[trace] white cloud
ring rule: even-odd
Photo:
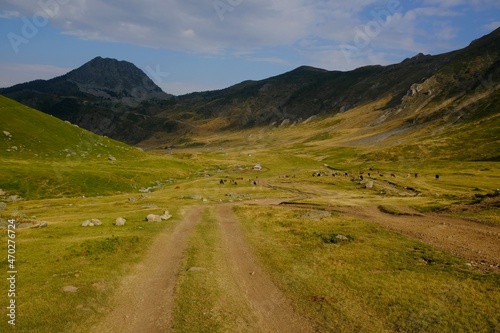
[[[250,56],[252,57],[246,57],[245,60],[255,62],[262,62],[278,64],[283,65],[290,65],[290,62],[287,60],[282,58],[276,57],[256,57]]]
[[[494,31],[495,30],[500,27],[500,21],[495,21],[493,22],[492,22],[483,26],[483,29],[488,32]]]
[[[149,47],[214,55],[229,55],[250,61],[263,61],[274,63],[286,64],[285,54],[262,55],[257,52],[267,47],[293,47],[297,54],[319,64],[329,64],[328,68],[348,68],[378,61],[385,63],[393,58],[394,54],[423,52],[430,53],[434,50],[441,49],[459,36],[459,31],[452,21],[467,15],[466,11],[481,10],[500,6],[498,0],[423,0],[410,2],[399,0],[350,0],[346,2],[327,0],[208,0],[204,1],[188,0],[45,0],[41,1],[23,0],[2,0],[4,9],[0,16],[24,15],[28,17],[41,12],[49,16],[52,25],[58,27],[63,33],[87,40],[116,41]],[[350,62],[342,63],[338,56],[343,54],[341,45],[353,45],[360,50]],[[361,41],[359,30],[371,33],[368,43],[361,48],[355,43]],[[395,7],[399,8],[396,12],[388,10]],[[40,3],[53,4],[40,7]],[[487,27],[492,27],[498,23],[493,22]]]
[[[8,19],[20,17],[21,15],[19,11],[9,10],[2,10],[4,11],[0,12],[0,18],[3,19]]]
[[[186,94],[192,92],[197,92],[227,88],[228,87],[224,85],[206,84],[198,84],[190,82],[166,82],[158,84],[158,85],[163,91],[177,96]]]
[[[0,77],[0,87],[9,87],[19,83],[23,83],[39,79],[50,79],[65,74],[71,70],[71,69],[49,65],[37,64],[0,64],[0,71],[2,74]]]
[[[251,0],[232,1],[222,0],[196,1],[168,0],[147,0],[139,2],[132,0],[115,1],[97,0],[55,0],[46,2],[56,5],[42,7],[30,0],[5,0],[4,14],[16,11],[25,16],[30,17],[36,13],[45,13],[54,25],[59,27],[64,33],[88,40],[117,41],[126,42],[148,47],[156,47],[207,53],[219,53],[227,51],[252,50],[272,45],[289,45],[308,34],[315,18],[314,9],[304,0]],[[226,4],[221,9],[218,3]]]

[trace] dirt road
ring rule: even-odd
[[[183,221],[178,224],[173,232],[166,232],[159,236],[144,259],[124,281],[117,295],[114,307],[99,325],[91,331],[96,333],[109,332],[140,332],[149,333],[173,331],[172,326],[176,282],[186,251],[190,234],[194,232],[196,224],[202,217],[203,207],[190,208]],[[229,281],[225,286],[224,297],[244,302],[250,313],[243,314],[244,331],[253,332],[314,332],[313,326],[304,318],[295,312],[287,298],[258,263],[256,258],[243,236],[240,226],[232,212],[230,205],[221,205],[216,207],[216,216],[222,241],[212,250],[218,252],[221,259],[220,268],[211,273],[215,280]]]
[[[162,233],[152,246],[143,262],[137,266],[129,276],[125,278],[116,298],[114,307],[104,319],[92,332],[171,332],[177,277],[185,256],[190,234],[194,232],[196,224],[201,220],[204,207],[190,207],[184,218],[172,231]],[[315,332],[314,325],[296,311],[291,303],[262,267],[246,241],[239,223],[234,215],[230,204],[223,204],[215,207],[215,216],[221,241],[214,248],[220,259],[218,269],[211,273],[217,280],[226,281],[223,299],[219,300],[221,304],[230,299],[245,303],[245,307],[250,309],[243,319],[244,331],[253,332]],[[485,225],[473,222],[435,214],[430,214],[423,216],[397,216],[381,212],[377,207],[321,207],[295,203],[290,206],[333,210],[343,215],[370,221],[404,234],[466,259],[478,270],[500,273],[500,227]],[[263,201],[259,205],[277,204],[276,200]]]
[[[335,209],[346,215],[373,222],[414,238],[467,260],[473,267],[482,271],[500,273],[500,226],[487,225],[467,220],[435,214],[429,214],[417,216],[397,216],[381,212],[377,207],[347,207]]]
[[[258,319],[255,325],[255,332],[281,332],[285,333],[302,332],[314,332],[312,324],[293,309],[289,301],[280,289],[275,285],[266,271],[259,265],[255,256],[246,242],[239,224],[232,212],[231,205],[221,205],[217,207],[217,216],[224,240],[224,252],[231,269],[233,280],[238,281],[237,286],[240,295],[246,299],[254,313],[254,317]]]
[[[174,292],[177,276],[187,245],[188,237],[193,231],[202,214],[202,207],[196,207],[190,209],[183,221],[170,233],[166,232],[160,235],[151,247],[143,262],[136,266],[131,274],[125,278],[119,291],[113,309],[101,323],[91,331],[96,333],[111,332],[116,333],[120,332],[141,333],[169,332],[171,326]]]
[[[315,205],[293,202],[282,202],[287,206],[336,211],[344,216],[357,218],[375,223],[410,237],[467,260],[472,267],[483,272],[489,272],[500,273],[500,226],[487,225],[468,220],[433,213],[410,215],[393,215],[382,212],[375,206],[349,206],[343,207],[335,206]]]

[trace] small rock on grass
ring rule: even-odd
[[[44,222],[46,221],[35,224],[29,228],[35,229],[36,228],[43,228],[48,226],[48,222]]]
[[[124,226],[126,222],[126,220],[124,218],[120,217],[116,219],[115,222],[115,226]]]
[[[205,271],[208,269],[201,267],[191,267],[186,271],[189,272],[198,272]]]
[[[102,222],[98,219],[91,219],[90,222],[96,226],[101,226],[102,224]]]
[[[79,288],[74,286],[64,286],[62,289],[63,292],[68,292],[73,293],[77,292]]]

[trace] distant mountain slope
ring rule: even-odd
[[[247,81],[222,90],[196,93],[175,97],[175,102],[163,112],[153,116],[154,124],[168,124],[175,120],[183,120],[174,129],[197,133],[249,128],[256,126],[279,126],[299,124],[313,116],[328,117],[346,113],[346,118],[356,117],[355,127],[349,127],[352,122],[346,122],[338,129],[349,132],[356,131],[365,136],[377,134],[381,137],[389,137],[391,132],[403,132],[409,129],[431,132],[440,126],[457,125],[481,117],[489,117],[484,108],[495,100],[500,83],[500,28],[490,34],[473,42],[464,49],[434,56],[421,54],[397,64],[386,66],[369,66],[346,72],[330,71],[304,66],[282,75],[259,81]],[[142,145],[158,146],[164,143],[176,143],[176,137],[160,130]],[[377,104],[376,112],[353,113],[348,111],[372,104]],[[499,113],[499,107],[494,105],[488,112]],[[372,140],[356,140],[352,144],[364,144]],[[196,125],[189,129],[186,124]]]
[[[314,115],[336,114],[370,102],[388,97],[392,99],[383,109],[407,107],[418,102],[413,102],[404,96],[412,97],[421,93],[426,94],[433,90],[433,95],[439,94],[443,99],[457,95],[469,93],[487,81],[497,82],[500,78],[498,69],[500,56],[500,29],[461,50],[435,56],[420,54],[399,64],[387,66],[369,66],[347,72],[329,71],[304,66],[282,75],[259,81],[247,81],[223,90],[190,94],[176,98],[176,105],[169,108],[165,114],[171,115],[176,110],[182,113],[190,113],[194,120],[222,117],[226,120],[229,128],[248,127],[259,125],[279,124],[287,119],[292,122],[303,120]]]
[[[330,71],[304,66],[287,73],[259,81],[246,81],[222,90],[194,93],[181,96],[165,96],[131,64],[110,59],[97,58],[82,67],[59,78],[47,81],[37,81],[0,90],[2,94],[98,133],[133,144],[143,142],[143,146],[158,146],[180,143],[188,133],[199,133],[267,126],[283,126],[289,124],[298,124],[313,116],[333,116],[374,103],[378,105],[377,115],[359,114],[358,126],[365,126],[365,132],[376,126],[392,131],[420,126],[432,128],[441,122],[448,124],[460,122],[483,115],[482,105],[489,105],[500,84],[500,28],[475,41],[463,49],[435,56],[419,54],[398,64],[386,66],[369,66],[346,72]],[[136,91],[147,91],[143,96]]]
[[[0,89],[1,94],[29,106],[55,116],[61,119],[69,121],[98,134],[106,135],[125,142],[133,143],[149,135],[149,129],[141,128],[140,123],[145,119],[163,109],[169,102],[172,96],[163,92],[144,72],[129,62],[112,59],[97,57],[84,65],[62,76],[47,80],[38,80],[13,86],[9,88]]]

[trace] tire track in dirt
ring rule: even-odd
[[[101,333],[106,332],[113,333],[138,332],[150,333],[171,331],[172,317],[172,311],[174,303],[174,292],[178,274],[188,241],[188,236],[193,232],[197,223],[201,218],[204,207],[192,207],[188,212],[185,218],[175,228],[172,232],[164,232],[156,239],[142,262],[135,267],[131,273],[124,280],[112,310],[99,325],[93,328],[90,332]]]
[[[332,206],[321,204],[304,203],[289,201],[284,201],[279,204],[291,207],[311,209],[320,209],[335,212],[347,217],[351,217],[375,223],[392,230],[462,258],[469,262],[473,268],[483,272],[500,273],[500,226],[483,224],[469,220],[434,213],[410,215],[393,215],[382,212],[376,207],[370,206]]]
[[[334,210],[346,215],[373,222],[421,241],[463,258],[470,262],[473,267],[482,271],[500,273],[500,227],[481,224],[476,222],[434,214],[429,214],[421,216],[396,216],[381,212],[375,207],[336,207]]]
[[[290,302],[279,288],[274,284],[269,275],[258,263],[244,237],[240,226],[231,210],[232,205],[218,205],[216,209],[217,218],[219,222],[223,241],[223,252],[231,268],[232,280],[238,282],[238,292],[249,304],[257,321],[255,325],[259,332],[284,332],[288,333],[299,332],[316,332],[312,324],[294,310]]]

